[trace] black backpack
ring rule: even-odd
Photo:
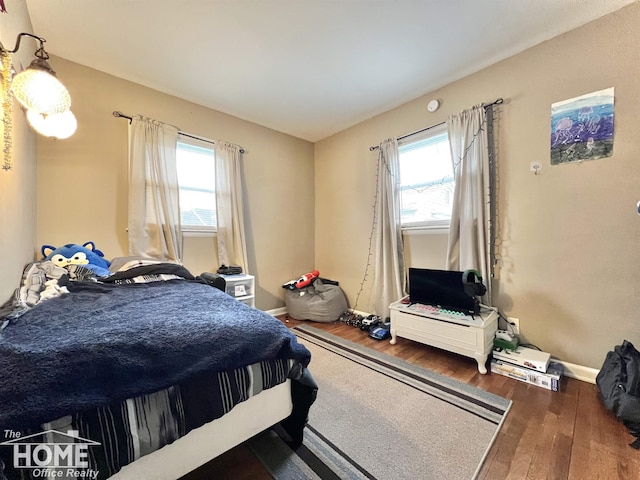
[[[596,378],[596,383],[599,389],[604,404],[607,409],[613,412],[616,417],[620,419],[636,439],[630,446],[640,450],[640,354],[629,341],[625,340],[622,345],[615,346],[614,351],[608,352],[602,367]]]

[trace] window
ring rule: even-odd
[[[445,124],[428,130],[419,137],[415,135],[399,144],[400,189],[401,205],[401,223],[403,228],[421,227],[432,228],[448,228],[451,216],[454,186],[453,170],[449,142]]]
[[[180,211],[182,228],[184,232],[196,232],[213,234],[216,230],[215,162],[215,156],[213,148],[204,142],[188,140],[180,140],[177,145],[176,157],[179,189]]]

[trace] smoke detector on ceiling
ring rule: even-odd
[[[427,105],[427,110],[430,112],[434,112],[439,108],[440,104],[440,103],[438,100],[434,99],[435,100],[431,100]]]

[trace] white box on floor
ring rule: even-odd
[[[560,382],[564,369],[561,363],[554,362],[550,362],[546,373],[541,372],[505,362],[494,358],[491,362],[490,369],[492,373],[496,373],[502,375],[547,389],[553,391],[560,391]]]
[[[494,347],[492,354],[494,359],[500,360],[544,373],[546,372],[549,364],[551,355],[548,353],[533,349],[520,346],[515,350],[510,350],[497,347]]]

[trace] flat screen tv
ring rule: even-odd
[[[431,269],[409,268],[409,299],[412,304],[417,303],[427,305],[439,306],[440,308],[458,311],[468,314],[478,314],[479,310],[479,303],[477,299],[468,295],[465,291],[463,281],[463,272],[459,271],[433,270]]]

